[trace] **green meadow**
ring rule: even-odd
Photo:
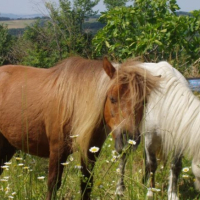
[[[142,179],[144,172],[144,161],[143,157],[144,151],[143,145],[144,141],[143,140],[137,151],[130,154],[126,167],[125,180],[125,184],[126,188],[124,196],[120,197],[115,195],[116,184],[119,176],[118,167],[120,157],[114,150],[114,142],[111,136],[108,137],[103,147],[93,172],[94,174],[94,185],[92,193],[92,199],[97,200],[142,200],[146,199],[146,193],[150,183],[144,184],[142,183]],[[47,188],[48,166],[48,159],[45,159],[18,152],[12,159],[3,166],[5,169],[0,178],[0,199],[3,200],[13,199],[20,200],[41,200],[45,199]],[[57,200],[77,200],[81,199],[79,181],[81,175],[79,159],[79,153],[76,152],[69,156],[67,162],[62,164],[66,166],[65,168],[62,180],[62,185],[57,194]],[[183,169],[179,181],[179,194],[180,200],[195,200],[200,199],[199,193],[195,191],[193,184],[194,180],[194,176],[192,174],[190,161],[184,158],[183,161]],[[167,200],[167,193],[169,170],[169,163],[167,163],[165,167],[158,159],[159,166],[156,175],[156,189],[154,192],[154,200]]]

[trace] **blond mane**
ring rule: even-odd
[[[86,155],[89,148],[89,143],[93,133],[103,120],[104,103],[105,103],[107,92],[114,84],[124,84],[128,83],[132,95],[131,97],[135,106],[137,103],[143,104],[144,98],[146,102],[148,96],[153,89],[157,88],[158,84],[159,78],[151,75],[148,71],[138,67],[139,63],[129,60],[117,68],[116,76],[111,80],[104,71],[102,61],[92,61],[77,57],[73,57],[65,60],[54,67],[50,69],[52,78],[49,84],[48,82],[49,87],[55,87],[55,98],[58,103],[57,110],[60,120],[60,129],[63,133],[66,127],[70,131],[70,136],[77,136],[77,138],[73,139],[73,146],[74,150],[80,147],[83,154]]]
[[[109,89],[109,85],[111,81],[104,71],[102,61],[92,61],[77,57],[73,57],[65,60],[57,65],[51,69],[53,77],[58,76],[60,77],[56,79],[52,79],[52,85],[54,84],[56,88],[56,98],[59,103],[58,111],[60,114],[60,127],[69,127],[70,135],[79,137],[73,139],[73,148],[75,149],[80,146],[82,152],[85,154],[87,153],[89,146],[90,139],[94,129],[98,127],[103,118],[103,112],[104,104],[106,97],[107,90]]]

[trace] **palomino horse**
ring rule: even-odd
[[[169,180],[168,195],[168,200],[178,200],[177,187],[177,182],[182,166],[181,159],[183,154],[186,153],[193,158],[192,165],[192,169],[195,176],[195,185],[198,190],[200,190],[200,167],[199,169],[200,157],[200,126],[199,122],[200,118],[200,100],[195,96],[193,94],[189,88],[186,79],[182,76],[183,75],[166,62],[162,62],[158,63],[143,63],[136,65],[148,71],[155,76],[161,76],[160,89],[156,91],[152,91],[146,105],[146,110],[141,125],[141,132],[145,139],[145,149],[146,157],[144,182],[151,177],[150,188],[147,193],[147,197],[152,197],[153,193],[151,189],[155,187],[155,172],[157,167],[156,154],[158,151],[162,150],[162,158],[166,159],[170,153],[172,156],[172,160]],[[125,163],[126,163],[126,156],[124,155],[121,160],[120,167],[122,173],[117,185],[116,194],[122,195],[124,190],[124,184],[123,179]],[[134,68],[135,63],[130,61],[126,63],[130,68]]]
[[[42,69],[25,66],[10,65],[0,67],[0,166],[10,159],[18,149],[30,154],[42,157],[49,157],[49,163],[48,186],[47,200],[54,199],[56,191],[61,186],[61,178],[63,170],[61,163],[66,161],[68,155],[72,153],[74,149],[80,149],[82,170],[83,177],[90,181],[90,185],[81,179],[81,199],[87,200],[90,199],[90,195],[92,183],[92,174],[90,173],[94,165],[96,155],[90,152],[89,148],[95,146],[101,147],[106,137],[103,113],[106,113],[104,118],[115,127],[120,127],[120,130],[115,130],[117,139],[120,132],[126,132],[135,139],[138,133],[134,126],[142,116],[144,102],[151,91],[157,84],[157,79],[147,72],[145,74],[142,68],[133,69],[125,68],[120,68],[116,70],[106,58],[102,61],[93,61],[75,57],[65,60],[50,69]],[[132,110],[136,110],[137,115],[132,116],[132,113],[126,111],[127,106],[131,106]],[[0,168],[0,174],[4,170]]]

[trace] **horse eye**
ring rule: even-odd
[[[110,100],[112,104],[116,103],[117,101],[117,99],[112,96],[111,98],[110,96]]]

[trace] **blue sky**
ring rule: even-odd
[[[41,14],[46,12],[44,5],[45,0],[0,0],[0,13],[4,13],[23,14],[34,14],[38,13]],[[200,8],[200,0],[177,0],[177,2],[182,11],[186,11],[199,10]],[[105,8],[103,4],[103,0],[100,0],[100,2],[95,8],[95,9],[100,11],[104,11]],[[53,2],[58,3],[58,0],[51,0],[52,3]]]

